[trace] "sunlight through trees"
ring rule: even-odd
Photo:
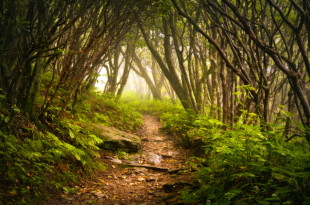
[[[193,150],[200,149],[200,155],[189,163],[199,176],[198,190],[185,191],[182,195],[184,203],[235,203],[239,202],[269,204],[276,202],[280,204],[297,204],[310,202],[309,188],[310,97],[310,0],[143,0],[18,0],[1,0],[0,8],[0,137],[1,175],[5,176],[0,182],[10,189],[0,188],[0,200],[12,204],[45,198],[39,190],[41,186],[45,189],[49,186],[60,188],[59,179],[66,176],[56,173],[54,182],[43,186],[43,181],[48,177],[40,172],[56,170],[63,158],[72,167],[79,167],[85,172],[95,169],[100,151],[97,145],[100,141],[90,123],[99,123],[135,133],[142,124],[142,113],[151,113],[159,118],[167,132],[180,138],[182,144]]]

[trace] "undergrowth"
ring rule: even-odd
[[[68,192],[74,191],[71,187],[78,182],[81,177],[91,177],[94,171],[106,168],[98,161],[99,153],[99,145],[104,142],[98,137],[97,132],[91,124],[95,123],[109,126],[113,126],[126,131],[133,131],[139,128],[142,123],[142,115],[133,109],[130,105],[117,101],[112,97],[92,90],[89,94],[80,96],[79,100],[74,109],[74,114],[71,103],[68,105],[63,118],[56,117],[61,105],[55,102],[44,115],[33,122],[24,117],[20,110],[7,104],[5,95],[1,95],[0,122],[1,129],[0,132],[0,204],[32,204],[48,198],[48,190],[55,192],[55,191]],[[42,99],[37,101],[42,102]]]
[[[267,131],[263,131],[257,121],[249,120],[245,120],[242,115],[237,123],[227,130],[222,129],[223,125],[221,122],[210,118],[203,121],[199,117],[193,124],[193,128],[188,130],[188,134],[192,137],[200,136],[203,141],[206,158],[201,160],[200,169],[197,173],[197,181],[199,185],[199,189],[182,194],[188,204],[199,201],[199,205],[207,202],[213,204],[310,204],[310,147],[305,140],[295,139],[288,142],[281,138],[281,127],[274,125]]]
[[[81,96],[85,98],[78,105],[75,109],[80,111],[77,115],[79,119],[83,119],[84,121],[91,122],[95,122],[103,124],[108,126],[112,126],[122,130],[137,130],[142,124],[142,116],[138,110],[131,104],[125,102],[119,101],[114,97],[109,94],[99,93],[101,92],[92,92],[87,95]]]
[[[181,104],[182,103],[173,104],[172,105],[171,100],[167,99],[159,100],[153,100],[142,98],[144,99],[139,99],[134,96],[128,95],[125,94],[121,99],[121,101],[127,104],[130,104],[130,106],[139,112],[145,114],[151,114],[156,116],[159,117],[164,113],[170,112],[171,113],[178,113],[183,110],[184,110]]]

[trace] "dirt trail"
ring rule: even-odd
[[[144,125],[139,134],[142,140],[142,150],[140,154],[130,155],[124,157],[116,156],[111,152],[104,152],[101,157],[104,164],[108,166],[108,170],[98,173],[94,179],[90,181],[84,181],[81,185],[76,186],[76,190],[73,194],[65,193],[59,197],[55,197],[47,204],[103,204],[107,205],[112,204],[136,205],[169,204],[181,204],[178,193],[182,190],[187,189],[190,185],[192,179],[191,174],[187,172],[185,162],[188,158],[188,151],[184,150],[177,142],[175,138],[164,133],[160,129],[162,125],[154,116],[148,115],[144,115]],[[167,168],[170,171],[161,171],[149,169],[141,167],[127,166],[122,165],[126,161],[135,165],[150,166]]]

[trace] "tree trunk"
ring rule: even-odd
[[[173,17],[172,13],[170,14],[169,23],[171,32],[172,36],[171,34],[174,43],[174,47],[178,59],[179,67],[181,71],[183,82],[183,87],[188,96],[193,109],[198,115],[199,111],[197,105],[192,93],[193,93],[193,91],[192,87],[188,78],[188,75],[185,69],[184,62],[183,54],[180,49],[180,45],[179,44],[177,35],[175,25],[172,18]],[[163,18],[163,21],[164,27],[167,26],[168,22]],[[169,32],[165,33],[167,35],[168,33]]]
[[[40,85],[41,79],[45,65],[42,58],[38,58],[35,65],[34,71],[33,71],[30,83],[26,97],[22,107],[25,114],[30,115],[32,115],[34,110],[35,103],[36,97],[39,91],[39,87]]]
[[[163,72],[173,88],[176,94],[180,100],[184,108],[187,109],[191,108],[188,98],[182,87],[173,67],[172,60],[171,62],[170,43],[170,39],[169,35],[165,35],[165,44],[164,42],[165,52],[166,62],[169,68],[167,68],[165,64],[151,42],[142,25],[139,19],[138,20],[138,24],[147,46]]]
[[[157,90],[154,84],[150,78],[146,70],[143,65],[142,66],[141,60],[136,54],[134,51],[132,55],[134,61],[139,69],[140,72],[142,77],[143,77],[145,81],[149,87],[151,91],[154,98],[157,99],[161,100],[161,96],[160,92],[157,92],[160,90]]]
[[[210,93],[211,99],[211,107],[210,116],[214,118],[216,118],[216,111],[215,106],[217,106],[217,89],[218,85],[217,74],[217,69],[218,65],[217,61],[218,57],[217,56],[217,52],[216,48],[212,45],[210,47],[210,58],[211,82],[211,95]],[[211,37],[216,40],[217,38],[217,30],[214,24],[211,24],[212,29],[211,30]]]
[[[222,85],[222,94],[223,98],[222,102],[223,102],[222,106],[223,114],[223,123],[226,124],[228,123],[228,90],[226,78],[225,69],[225,65],[223,61],[221,59],[221,69],[220,74]]]
[[[128,77],[130,72],[130,68],[131,60],[130,58],[132,53],[134,53],[134,46],[129,43],[127,43],[127,47],[125,57],[125,65],[124,70],[120,84],[120,86],[117,93],[117,98],[118,100],[121,96],[124,88],[127,82]]]

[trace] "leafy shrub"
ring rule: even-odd
[[[207,157],[206,161],[197,173],[197,179],[200,188],[197,190],[183,193],[183,198],[190,204],[194,202],[217,204],[295,204],[310,203],[310,174],[309,170],[310,166],[310,146],[304,142],[295,141],[285,142],[281,137],[281,133],[274,125],[274,129],[267,132],[262,131],[256,119],[258,117],[254,114],[246,114],[251,117],[246,120],[244,113],[236,124],[230,129],[226,130],[222,128],[221,122],[215,120],[209,119],[202,123],[199,119],[192,124],[197,126],[188,132],[191,136],[195,136],[199,135],[204,141],[204,147]]]
[[[70,143],[66,142],[50,132],[43,134],[42,132],[34,131],[32,137],[21,140],[13,135],[5,133],[0,131],[0,164],[1,184],[6,186],[6,190],[1,190],[2,195],[0,195],[0,201],[3,201],[7,203],[24,203],[44,198],[46,194],[45,190],[47,186],[57,186],[57,188],[64,188],[66,180],[75,180],[77,176],[71,174],[69,179],[65,174],[75,170],[61,170],[65,173],[59,172],[54,172],[58,164],[66,161],[72,164],[76,161],[77,165],[75,166],[83,166],[84,170],[89,170],[90,171],[94,168],[103,168],[93,160],[91,155],[98,154],[90,150],[97,149],[96,144],[100,142],[100,139],[90,134],[86,137],[79,136],[77,134],[77,128],[72,129],[73,125],[69,125],[69,132],[74,141]]]

